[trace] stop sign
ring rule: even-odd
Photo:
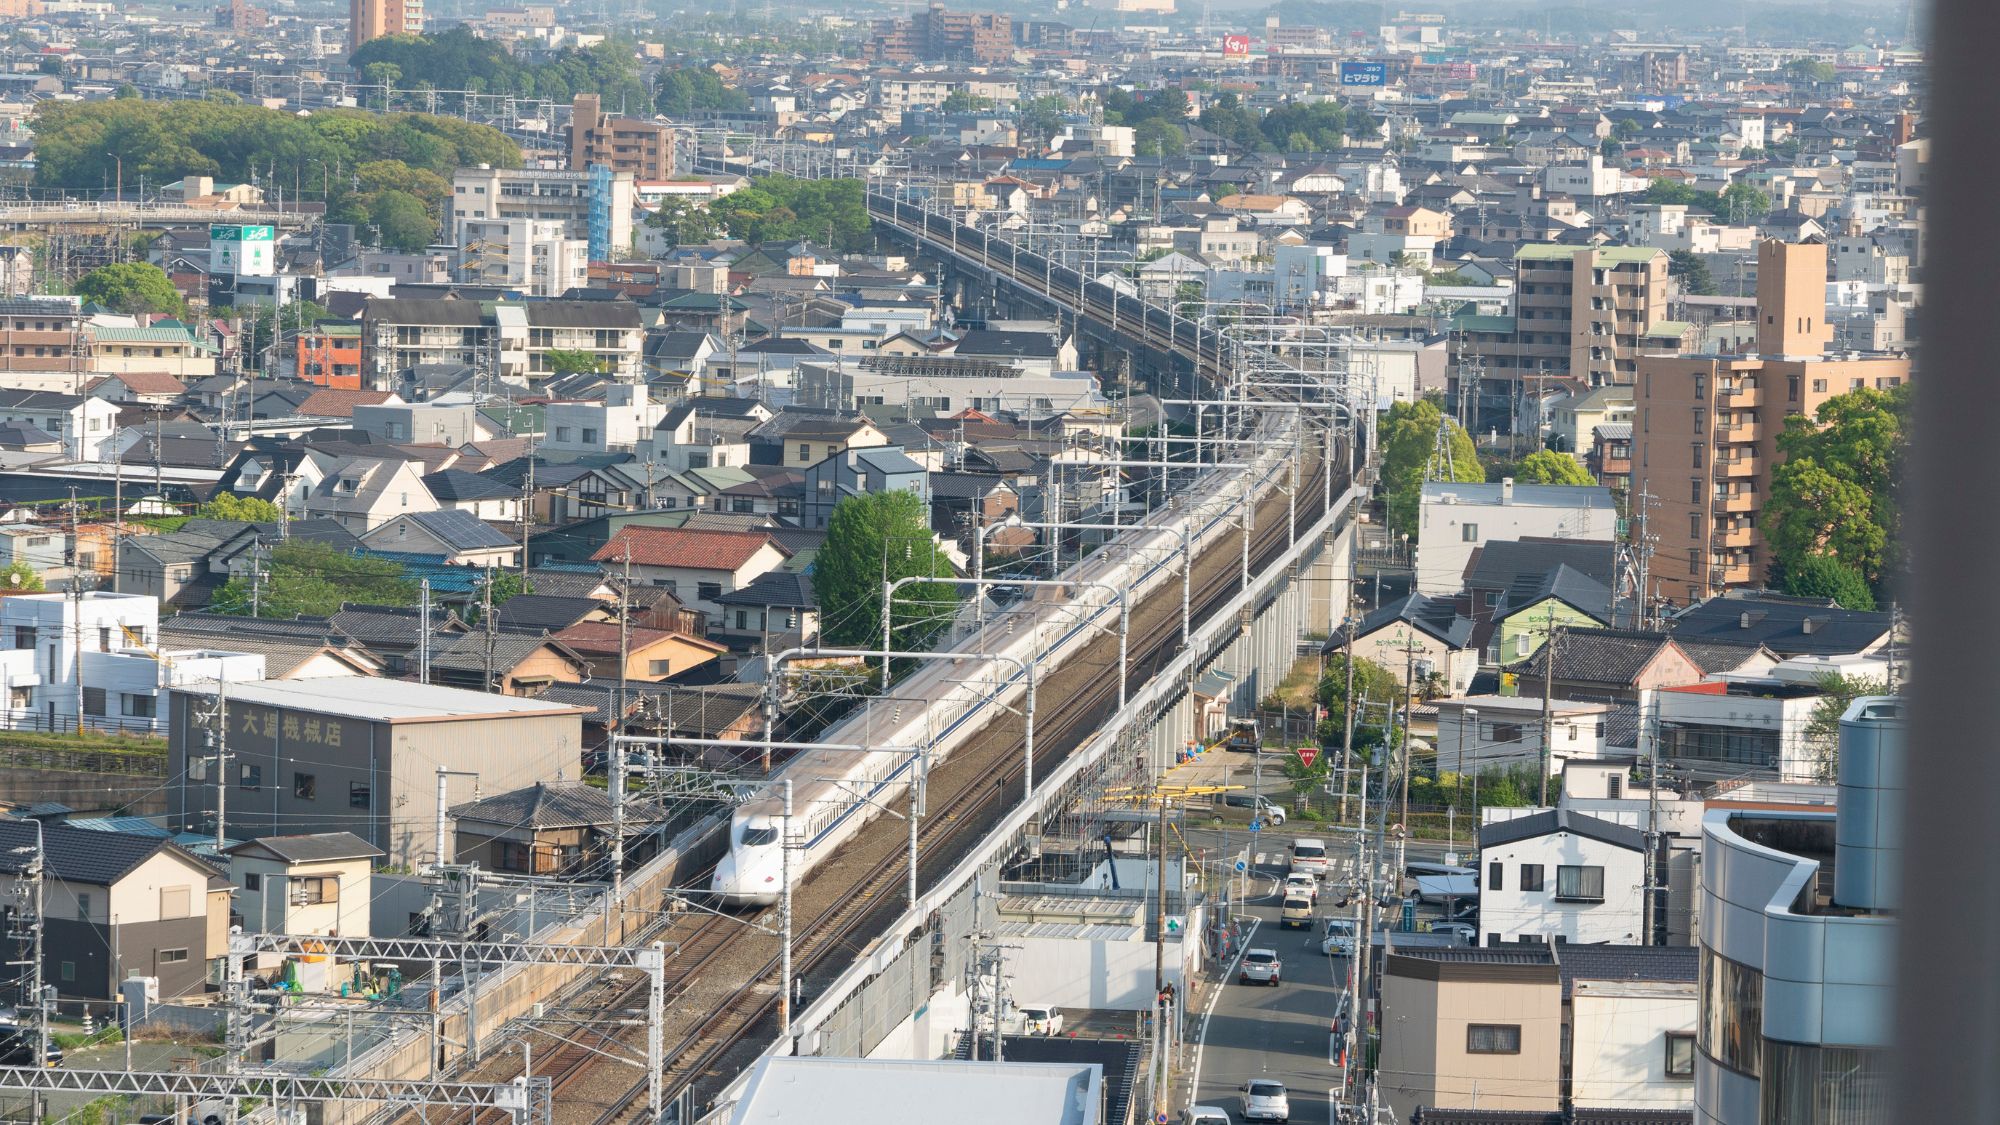
[[[1312,746],[1302,746],[1297,749],[1297,754],[1305,767],[1310,769],[1314,763],[1320,752],[1319,748]]]

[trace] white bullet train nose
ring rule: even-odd
[[[734,906],[766,906],[776,903],[781,896],[782,857],[777,847],[739,847],[730,850],[718,863],[711,880],[711,890],[724,904]]]

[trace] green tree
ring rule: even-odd
[[[1436,403],[1427,399],[1393,404],[1381,427],[1383,453],[1381,479],[1391,525],[1405,532],[1414,532],[1420,505],[1422,484],[1428,477],[1463,482],[1483,482],[1486,476],[1473,441],[1455,421],[1445,418]],[[1437,456],[1436,444],[1439,427],[1444,426],[1451,455],[1449,465]]]
[[[833,248],[845,251],[864,249],[873,244],[872,221],[866,208],[861,181],[850,179],[804,180],[786,176],[770,176],[754,179],[751,186],[715,201],[708,210],[735,237],[753,243],[810,239],[823,242],[831,236]]]
[[[1514,466],[1513,475],[1521,483],[1556,485],[1591,485],[1596,483],[1587,470],[1570,455],[1546,450],[1540,450],[1526,456]]]
[[[348,555],[320,542],[291,540],[273,547],[261,564],[261,581],[248,574],[232,577],[218,590],[212,607],[218,612],[249,616],[254,606],[258,617],[289,619],[300,615],[323,616],[336,612],[343,603],[408,605],[417,597],[417,585],[404,578],[402,566],[385,560]]]
[[[1185,155],[1187,144],[1186,134],[1180,126],[1172,122],[1157,118],[1149,118],[1135,127],[1135,154],[1142,156],[1173,158]]]
[[[660,205],[646,220],[647,225],[667,232],[669,243],[672,247],[702,243],[715,238],[721,226],[705,204],[693,200],[670,197],[662,201]]]
[[[1017,131],[1023,143],[1044,144],[1061,130],[1067,107],[1065,100],[1060,95],[1044,95],[1022,101],[1017,107]]]
[[[512,598],[532,592],[532,584],[519,572],[494,568],[490,568],[479,582],[479,586],[491,588],[489,593],[483,588],[478,598],[471,602],[466,618],[469,624],[479,625],[484,623],[484,608],[490,597],[490,604],[496,609]]]
[[[1838,73],[1832,64],[1818,59],[1800,58],[1785,65],[1784,72],[1794,84],[1809,86],[1833,81]]]
[[[122,313],[157,313],[177,316],[183,314],[185,303],[161,268],[145,263],[131,262],[102,266],[87,273],[77,282],[76,293],[79,297]]]
[[[1816,678],[1815,684],[1823,694],[1815,704],[1801,733],[1801,741],[1815,781],[1829,785],[1837,779],[1839,726],[1840,718],[1857,698],[1886,694],[1888,689],[1885,680],[1871,677],[1850,677],[1829,671]]]
[[[545,361],[551,373],[558,376],[579,373],[595,373],[605,371],[605,365],[596,354],[588,351],[567,349],[549,349],[544,353]]]
[[[672,117],[684,117],[698,110],[740,111],[749,109],[750,99],[743,91],[725,85],[715,72],[704,67],[679,67],[663,73],[655,83],[655,106],[659,113]]]
[[[1329,652],[1325,660],[1325,670],[1317,687],[1316,698],[1326,712],[1318,727],[1321,745],[1339,746],[1343,737],[1347,710],[1348,658],[1343,652]],[[1353,697],[1357,703],[1381,704],[1401,700],[1402,687],[1399,679],[1386,665],[1357,655],[1353,661]],[[1372,745],[1380,740],[1380,709],[1370,711],[1364,708],[1355,712],[1356,731],[1354,741],[1355,746]]]
[[[112,97],[119,100],[140,99],[144,97],[137,87],[129,83],[125,83],[120,85]]]
[[[382,246],[408,252],[420,251],[432,241],[437,232],[437,221],[428,207],[417,197],[406,192],[392,189],[379,193],[370,209],[370,218],[378,229]]]
[[[1864,576],[1855,568],[1825,555],[1811,555],[1794,561],[1784,566],[1780,586],[1784,593],[1797,596],[1830,598],[1846,610],[1873,611],[1876,607],[1876,600]]]
[[[1734,222],[1753,223],[1760,221],[1771,210],[1772,200],[1769,194],[1747,183],[1732,183],[1719,194],[1714,212]]]
[[[1683,292],[1688,295],[1716,295],[1718,289],[1711,272],[1704,261],[1690,250],[1673,250],[1669,256],[1669,274],[1680,278]]]
[[[0,591],[11,593],[39,593],[46,589],[43,577],[24,562],[16,561],[0,568]]]
[[[1906,445],[1912,388],[1908,383],[1890,390],[1860,389],[1826,400],[1813,419],[1789,417],[1776,443],[1784,461],[1774,469],[1762,525],[1780,574],[1816,555],[1825,555],[1860,573],[1873,588],[1897,565],[1896,546],[1900,541],[1900,513],[1896,503],[1896,489]]]
[[[227,492],[218,492],[213,498],[199,506],[194,513],[195,518],[214,520],[239,521],[255,523],[276,523],[282,521],[282,515],[275,503],[256,497],[245,497]]]
[[[991,98],[973,93],[965,89],[957,89],[949,93],[941,104],[941,110],[946,113],[972,113],[992,109],[993,103]]]
[[[402,68],[394,63],[382,61],[369,63],[360,68],[371,84],[382,88],[382,108],[386,112],[389,106],[391,93],[403,74]]]
[[[820,604],[823,634],[831,645],[879,646],[883,581],[915,576],[953,576],[950,560],[937,549],[922,500],[914,492],[895,490],[843,498],[830,516],[826,540],[814,561],[814,585]],[[950,619],[958,604],[958,588],[945,582],[915,582],[898,589],[892,609],[892,639],[900,650],[922,649]]]

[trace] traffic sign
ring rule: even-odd
[[[1296,752],[1305,768],[1310,769],[1321,751],[1317,746],[1299,746]]]
[[[1184,926],[1184,920],[1179,916],[1170,916],[1166,916],[1165,923],[1166,932],[1170,934],[1179,934]]]
[[[1245,862],[1239,859],[1234,866],[1236,871],[1240,873],[1247,871],[1247,866]]]
[[[1254,818],[1249,824],[1249,831],[1253,833],[1259,832],[1261,829],[1261,822]]]

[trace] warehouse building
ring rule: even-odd
[[[213,684],[178,688],[172,694],[169,736],[170,816],[192,831],[214,831],[219,795],[225,830],[233,838],[347,831],[385,852],[390,865],[428,861],[435,855],[439,768],[446,770],[447,804],[579,775],[582,707],[394,680],[344,677],[293,681],[264,680],[229,684],[219,709]],[[219,733],[227,755],[218,778],[211,738]]]

